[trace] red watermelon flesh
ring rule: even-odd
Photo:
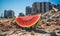
[[[39,14],[35,14],[37,15],[27,16],[21,16],[16,18],[16,22],[19,26],[24,27],[29,27],[35,24],[35,22],[36,24],[39,19],[41,15]]]

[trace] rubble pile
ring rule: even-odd
[[[57,11],[57,12],[53,10],[51,10],[47,12],[43,14],[42,13],[42,17],[40,21],[39,20],[36,26],[36,29],[39,30],[38,32],[42,30],[43,31],[48,32],[46,34],[44,33],[45,34],[41,33],[37,33],[35,32],[37,30],[34,30],[34,32],[32,32],[30,31],[28,32],[27,30],[23,30],[20,26],[19,27],[15,21],[15,18],[9,19],[0,19],[0,36],[30,36],[28,35],[33,36],[31,35],[36,36],[43,36],[41,35],[46,36],[52,36],[50,34],[52,33],[53,35],[53,32],[57,32],[54,30],[60,30],[60,11]],[[54,34],[54,36],[55,36],[55,35]]]
[[[53,10],[49,11],[45,13],[42,15],[42,19],[47,22],[52,22],[52,21],[56,22],[59,21],[60,23],[60,11],[54,12],[56,11]]]
[[[53,10],[52,10],[50,11],[49,11],[43,14],[42,17],[42,21],[43,21],[47,24],[51,24],[60,25],[60,11],[57,11],[57,12]]]

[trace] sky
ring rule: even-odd
[[[60,4],[60,0],[0,0],[0,17],[2,12],[3,14],[4,12],[4,10],[13,10],[15,12],[15,16],[19,16],[17,15],[22,12],[23,13],[25,14],[25,10],[26,6],[28,6],[32,7],[32,4],[35,2],[50,2],[54,4]]]

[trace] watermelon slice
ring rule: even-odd
[[[35,24],[36,24],[39,19],[41,15],[42,14],[35,14],[37,15],[25,16],[21,16],[16,18],[16,22],[19,26],[24,27],[29,27]]]

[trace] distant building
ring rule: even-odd
[[[32,11],[32,8],[28,6],[26,8],[26,15],[30,15]]]
[[[9,18],[13,18],[14,16],[14,11],[12,10],[5,10],[4,13],[4,17]]]
[[[57,7],[60,12],[60,4],[57,4]]]
[[[3,13],[0,13],[0,18],[3,18]]]
[[[42,14],[52,9],[52,6],[50,2],[35,2],[34,4],[33,2],[32,8],[32,12],[30,13],[34,14],[41,13]]]
[[[23,13],[19,13],[19,16],[24,16],[24,14]]]
[[[57,5],[53,4],[51,4],[53,8],[54,7],[57,8]]]
[[[58,9],[59,12],[60,10],[60,4],[54,5],[56,4],[52,4],[52,8],[55,7],[53,8]]]

